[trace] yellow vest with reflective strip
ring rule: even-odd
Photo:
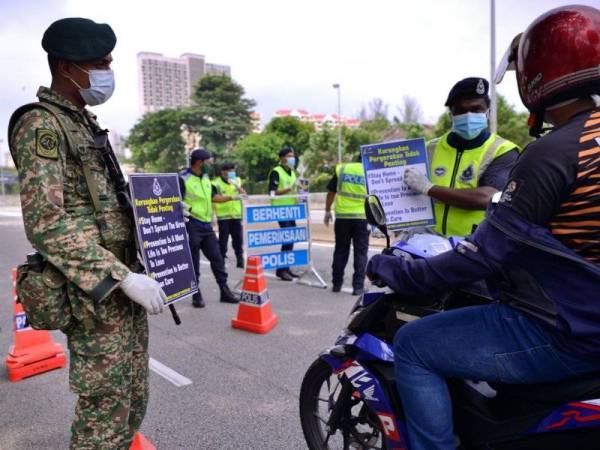
[[[283,167],[279,165],[272,169],[269,174],[269,180],[273,171],[277,172],[279,176],[279,181],[278,190],[283,189],[292,188],[292,190],[284,195],[295,195],[297,191],[295,184],[296,180],[296,173],[292,168],[290,176]],[[276,198],[271,201],[271,205],[293,205],[297,204],[297,199],[293,198],[288,198],[278,199]]]
[[[218,220],[233,219],[241,219],[242,215],[242,205],[241,200],[232,200],[220,203],[218,202],[214,202],[214,208]],[[230,196],[236,196],[238,193],[237,187],[231,183],[225,181],[220,177],[216,177],[212,183],[216,188],[219,195]]]
[[[192,173],[188,172],[181,175],[184,181],[185,189],[185,194],[183,200],[186,204],[190,206],[190,210],[191,216],[201,221],[210,223],[212,218],[212,185],[207,175],[200,177]]]
[[[364,169],[362,163],[355,162],[353,163],[345,163],[337,164],[336,168],[337,182],[337,190],[335,200],[335,213],[336,219],[365,219],[364,199],[367,194]]]
[[[443,136],[428,143],[427,148],[429,155],[431,181],[434,185],[457,189],[478,188],[480,178],[492,161],[515,148],[520,151],[517,145],[495,134],[491,134],[489,138],[478,148],[459,151],[447,143],[449,132]],[[434,200],[434,209],[436,221],[436,232],[446,236],[465,236],[471,234],[474,226],[479,224],[485,217],[485,210],[467,210],[451,206]]]

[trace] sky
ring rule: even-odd
[[[117,89],[108,103],[92,108],[103,126],[125,135],[140,117],[136,54],[144,50],[175,57],[187,52],[203,54],[209,62],[231,65],[233,78],[245,88],[247,97],[253,98],[264,120],[268,120],[276,109],[302,108],[314,113],[334,113],[337,109],[337,94],[331,84],[340,83],[342,116],[356,116],[361,107],[377,96],[388,104],[390,117],[395,115],[405,96],[414,97],[420,106],[424,123],[434,123],[443,111],[448,91],[456,81],[469,76],[490,77],[490,1],[486,0],[217,0],[162,1],[114,0],[0,0],[0,98],[0,152],[7,151],[6,127],[11,113],[20,105],[34,100],[38,86],[51,83],[45,54],[40,44],[43,32],[55,20],[65,17],[84,17],[111,24],[117,36],[117,45],[113,53]],[[496,61],[500,60],[512,38],[543,12],[574,1],[548,0],[496,0]],[[497,90],[519,109],[523,111],[512,72]],[[578,2],[598,7],[600,0],[581,0]]]

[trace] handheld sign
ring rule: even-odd
[[[362,162],[365,170],[367,189],[368,193],[379,197],[387,217],[387,226],[389,230],[394,230],[420,226],[434,226],[435,222],[432,198],[427,196],[415,193],[404,183],[404,171],[408,168],[427,174],[429,166],[424,138],[416,139],[391,142],[361,146]]]
[[[182,210],[180,188],[177,174],[130,174],[129,180],[132,202],[139,245],[146,271],[149,276],[159,282],[168,299],[167,305],[172,304],[198,291],[197,281],[194,272],[189,242]]]

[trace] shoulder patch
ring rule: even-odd
[[[58,136],[56,132],[52,130],[43,128],[37,128],[36,131],[36,155],[44,158],[51,159],[58,159]]]

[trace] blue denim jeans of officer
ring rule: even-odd
[[[558,381],[579,375],[600,370],[600,361],[587,360],[566,354],[555,347],[549,337],[552,332],[538,321],[513,308],[497,303],[488,305],[469,307],[436,314],[409,323],[398,329],[394,341],[396,383],[407,420],[408,435],[411,450],[456,450],[453,433],[452,408],[446,379],[452,377],[474,380],[518,384],[529,384]]]

